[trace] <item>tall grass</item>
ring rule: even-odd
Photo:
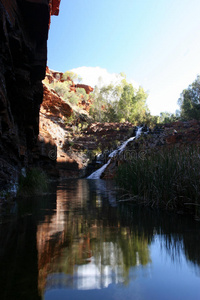
[[[133,198],[145,204],[153,206],[164,206],[168,208],[177,209],[188,207],[200,206],[200,151],[199,146],[183,146],[180,148],[174,146],[173,148],[166,148],[147,152],[140,159],[140,156],[127,162],[119,167],[117,172],[116,179],[118,184],[134,196]]]

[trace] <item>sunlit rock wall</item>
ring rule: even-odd
[[[47,53],[47,40],[51,14],[58,14],[60,0],[0,0],[0,99],[0,187],[4,186],[12,181],[16,181],[20,173],[21,168],[33,163],[33,153],[39,130],[39,111],[43,96],[43,91],[42,80],[45,76]]]

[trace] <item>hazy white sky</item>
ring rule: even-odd
[[[140,85],[149,93],[148,104],[152,114],[158,114],[162,111],[174,112],[178,108],[177,101],[183,89],[193,82],[200,71],[200,0],[194,0],[100,0],[83,0],[71,1],[61,0],[60,15],[52,18],[48,44],[48,67],[60,71],[74,70],[82,76],[85,84],[97,83],[94,79],[100,76],[104,77],[106,82],[116,74],[123,72],[127,75],[127,79]]]

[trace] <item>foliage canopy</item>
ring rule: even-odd
[[[90,112],[95,121],[106,122],[119,122],[128,121],[134,123],[139,123],[146,122],[149,111],[146,102],[148,94],[140,86],[139,89],[134,88],[132,84],[127,82],[124,76],[120,83],[117,85],[110,85],[99,88],[96,85],[93,93],[94,95],[94,101],[92,106]]]
[[[118,84],[111,84],[102,86],[102,78],[99,78],[99,84],[95,86],[93,93],[88,96],[84,89],[77,88],[75,93],[71,88],[73,81],[76,80],[80,82],[82,79],[76,74],[70,71],[63,73],[62,82],[54,82],[53,87],[57,93],[67,101],[74,105],[78,105],[80,99],[87,101],[90,99],[92,104],[90,110],[90,115],[94,121],[103,122],[123,122],[127,121],[136,124],[140,124],[144,123],[148,125],[159,123],[168,123],[176,121],[179,119],[186,120],[195,119],[200,120],[200,75],[198,75],[196,79],[188,88],[183,90],[178,101],[180,107],[180,111],[178,111],[174,114],[167,112],[161,112],[159,116],[153,116],[151,115],[147,105],[147,101],[148,95],[141,86],[139,88],[135,88],[131,83],[127,82],[125,74],[120,73],[118,78],[120,78]]]
[[[198,75],[194,82],[186,89],[184,89],[178,101],[178,103],[180,106],[180,115],[182,119],[186,120],[195,119],[200,120],[200,75]]]

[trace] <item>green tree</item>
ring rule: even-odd
[[[195,119],[200,120],[200,75],[198,75],[196,79],[188,88],[183,90],[178,101],[178,103],[180,107],[180,115],[183,120]]]
[[[82,78],[77,74],[71,71],[65,71],[67,72],[63,73],[62,80],[67,81],[76,81],[80,83],[82,80]]]
[[[93,93],[93,101],[92,105],[90,109],[90,114],[94,120],[95,121],[101,121],[102,119],[102,110],[103,100],[101,92],[100,94],[100,90],[97,85],[96,87],[95,85]]]
[[[93,95],[94,95],[94,100],[90,112],[95,121],[106,122],[120,122],[127,121],[135,123],[142,123],[146,121],[149,117],[150,113],[146,104],[147,97],[147,93],[140,86],[138,90],[134,88],[132,84],[127,82],[125,74],[119,74],[119,78],[122,79],[120,83],[116,85],[111,84],[106,86],[102,86],[101,88],[95,87]]]
[[[178,116],[179,115],[168,112],[161,112],[160,115],[159,119],[159,123],[165,124],[168,123],[174,122],[178,120]]]
[[[87,102],[89,98],[89,96],[86,92],[84,88],[76,88],[76,93],[79,99],[85,100]]]
[[[133,106],[131,120],[133,122],[141,123],[146,122],[146,118],[148,112],[149,114],[149,110],[147,106],[146,102],[148,95],[141,86],[139,88],[134,95],[133,100]]]
[[[69,80],[73,81],[77,79],[78,79],[78,75],[75,73],[71,71],[65,71],[67,72],[63,73],[62,79],[66,81]]]
[[[119,112],[120,118],[125,120],[130,121],[133,107],[134,97],[134,89],[132,85],[133,84],[130,84],[126,83],[123,88],[123,89],[119,102]]]
[[[144,91],[142,87],[141,87],[137,90],[133,88],[132,84],[130,84],[126,82],[123,87],[123,89],[119,102],[119,111],[120,119],[135,123],[140,123],[145,122],[147,114],[149,113],[149,110],[146,103],[147,98],[148,94]]]

